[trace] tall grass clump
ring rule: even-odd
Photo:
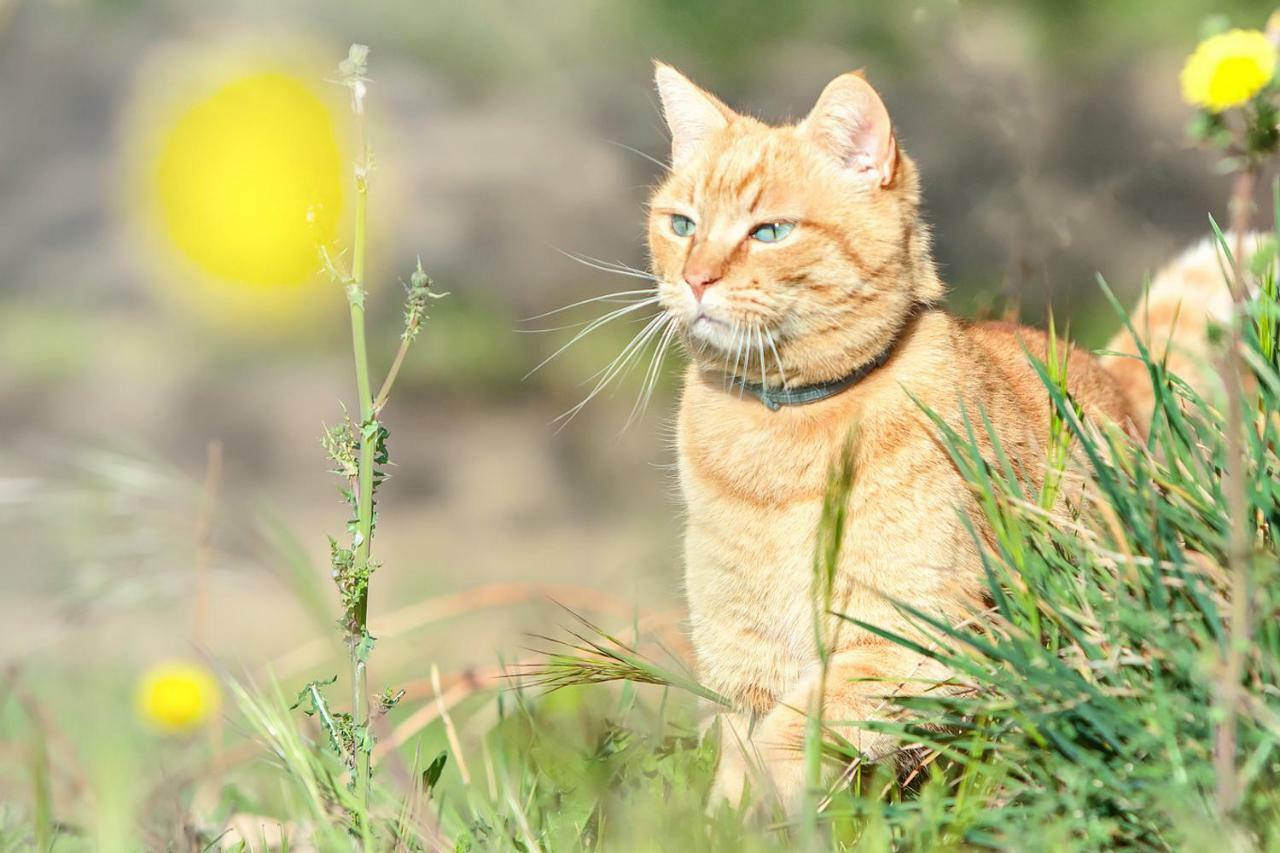
[[[904,737],[928,744],[943,760],[913,808],[883,812],[895,831],[909,837],[928,829],[918,823],[919,808],[932,799],[945,815],[928,830],[955,841],[1027,848],[1135,846],[1184,849],[1229,839],[1233,847],[1273,849],[1280,815],[1280,631],[1275,630],[1280,608],[1280,556],[1271,532],[1280,512],[1276,442],[1280,435],[1280,375],[1263,360],[1259,318],[1275,313],[1275,299],[1265,294],[1252,307],[1243,345],[1258,385],[1255,398],[1242,400],[1246,549],[1233,551],[1237,525],[1224,483],[1233,447],[1228,414],[1147,359],[1159,394],[1150,440],[1143,445],[1086,421],[1043,364],[1037,364],[1056,411],[1068,428],[1083,479],[1063,512],[1048,513],[1001,464],[998,438],[987,435],[995,458],[983,457],[978,429],[965,433],[942,426],[953,460],[967,478],[994,536],[982,545],[992,609],[980,632],[962,631],[913,612],[937,637],[936,648],[921,649],[959,674],[973,689],[961,697],[928,696],[902,701],[931,726],[903,726]],[[1253,630],[1241,637],[1235,611],[1246,589]],[[964,810],[964,799],[977,784],[984,807]],[[1239,588],[1230,569],[1241,558],[1249,585]],[[1233,735],[1223,756],[1219,734],[1230,722]],[[867,804],[851,798],[843,806],[864,815]],[[1236,792],[1224,803],[1218,791]]]

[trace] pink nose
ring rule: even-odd
[[[686,282],[692,291],[696,299],[700,301],[705,290],[720,280],[721,276],[719,271],[713,271],[708,268],[685,268],[684,277]]]

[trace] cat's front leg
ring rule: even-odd
[[[822,699],[824,729],[832,736],[850,745],[864,761],[877,762],[896,754],[899,744],[894,736],[852,725],[857,721],[898,719],[902,713],[896,702],[897,697],[918,694],[941,682],[946,690],[950,673],[935,660],[891,644],[874,644],[850,649],[832,656]],[[816,668],[758,723],[751,742],[763,767],[769,783],[764,797],[772,797],[789,816],[800,812],[807,794],[804,748],[810,718],[817,708],[820,671]],[[822,797],[847,766],[825,760],[814,796]]]
[[[719,725],[719,757],[708,803],[708,810],[713,813],[724,802],[737,809],[748,791],[758,791],[762,764],[762,758],[756,751],[751,738],[753,718],[752,712],[734,712],[726,711],[715,716],[711,722]]]

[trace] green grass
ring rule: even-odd
[[[1280,566],[1273,530],[1280,521],[1280,380],[1274,336],[1276,307],[1266,292],[1252,307],[1244,344],[1257,385],[1245,401],[1251,543],[1248,559],[1250,623],[1230,767],[1238,805],[1220,809],[1213,743],[1223,721],[1224,662],[1231,652],[1227,518],[1221,476],[1227,453],[1223,412],[1155,364],[1147,364],[1161,394],[1151,438],[1144,447],[1083,421],[1053,365],[1039,365],[1075,460],[1061,487],[1070,496],[1066,516],[1052,519],[1009,473],[998,450],[985,460],[977,450],[985,419],[973,412],[966,432],[946,432],[954,461],[970,483],[996,538],[984,556],[992,608],[980,631],[932,624],[935,642],[923,650],[945,662],[973,688],[959,696],[928,695],[908,700],[915,723],[873,723],[917,745],[898,768],[859,767],[848,790],[832,790],[810,828],[778,820],[755,822],[726,809],[707,816],[704,802],[716,760],[716,727],[700,735],[699,709],[716,701],[657,645],[581,622],[531,670],[512,665],[504,692],[478,691],[452,708],[462,761],[439,720],[376,766],[368,807],[352,792],[320,726],[291,707],[294,696],[271,683],[232,682],[233,743],[256,759],[218,771],[201,744],[134,743],[137,749],[158,751],[174,788],[163,801],[145,794],[162,776],[106,742],[119,727],[89,726],[98,746],[86,756],[56,747],[14,691],[0,693],[3,740],[20,748],[27,796],[0,809],[0,849],[91,849],[130,837],[178,850],[214,844],[222,822],[238,813],[264,816],[324,849],[342,849],[362,839],[370,849],[549,850],[783,850],[808,842],[829,849],[1071,848],[1280,849]],[[218,796],[200,826],[183,822],[193,797],[212,786]],[[104,795],[70,800],[59,788],[83,771]],[[134,775],[128,796],[106,796],[112,766]]]
[[[1203,397],[1142,354],[1158,398],[1150,438],[1140,445],[1110,426],[1090,423],[1070,394],[1055,338],[1046,363],[1033,362],[1048,392],[1047,482],[1035,493],[1017,479],[983,410],[967,411],[960,428],[929,412],[983,519],[960,516],[982,551],[990,608],[955,627],[898,603],[929,642],[893,634],[840,613],[857,626],[939,661],[965,688],[894,699],[911,714],[858,725],[894,733],[905,746],[895,763],[857,764],[797,815],[758,817],[706,802],[718,755],[719,727],[701,722],[722,701],[655,637],[572,617],[563,638],[536,638],[541,647],[487,681],[455,680],[444,690],[432,669],[431,692],[399,707],[395,690],[376,700],[362,685],[372,642],[364,618],[374,519],[372,494],[386,460],[364,345],[363,229],[358,227],[351,274],[336,272],[350,297],[359,387],[359,421],[330,431],[327,446],[353,504],[352,548],[333,547],[352,665],[350,706],[325,695],[329,671],[297,684],[222,672],[228,700],[224,726],[199,739],[162,739],[131,720],[122,673],[39,671],[19,665],[0,673],[0,785],[22,794],[0,806],[0,850],[263,849],[276,836],[281,849],[470,850],[1114,849],[1280,849],[1280,507],[1280,312],[1273,266],[1260,266],[1261,291],[1242,320],[1243,360],[1252,376],[1233,414],[1229,395]],[[440,315],[463,323],[430,343],[431,370],[469,364],[458,376],[492,386],[510,371],[511,353],[475,331],[492,327],[484,306],[464,305]],[[239,506],[233,523],[274,549],[304,608],[322,625],[330,616],[302,548],[267,509]],[[852,475],[847,452],[834,467],[814,549],[814,626],[828,612]],[[87,471],[154,504],[152,522],[175,511],[173,475],[100,454]],[[815,719],[804,751],[811,788],[848,744],[826,742]],[[425,315],[428,280],[418,267],[391,378]],[[108,532],[128,525],[105,512],[110,524],[59,516],[59,526],[91,531],[85,551],[108,550]],[[1233,519],[1223,474],[1243,464],[1246,506]],[[48,359],[53,377],[76,359],[56,340]],[[583,349],[588,357],[616,345],[604,334]],[[824,667],[829,639],[814,629]],[[1233,437],[1243,446],[1245,460],[1232,462]],[[411,715],[429,724],[409,732]]]
[[[450,722],[461,732],[455,748],[440,719],[376,764],[368,804],[354,793],[324,727],[292,706],[297,688],[230,678],[228,745],[212,760],[207,743],[159,740],[105,710],[85,716],[81,695],[121,693],[120,687],[31,690],[18,669],[0,691],[0,738],[20,760],[6,763],[5,780],[27,793],[0,809],[0,849],[127,849],[139,839],[152,848],[199,849],[215,843],[233,815],[245,815],[327,850],[364,843],[368,849],[551,850],[730,850],[942,848],[1095,849],[1110,847],[1280,849],[1280,556],[1273,531],[1280,522],[1280,405],[1275,288],[1264,270],[1264,286],[1245,323],[1245,357],[1254,379],[1242,410],[1248,466],[1248,641],[1238,647],[1242,673],[1230,760],[1214,762],[1215,743],[1229,710],[1221,704],[1232,645],[1228,505],[1221,480],[1229,452],[1222,401],[1205,399],[1147,360],[1160,400],[1146,445],[1086,422],[1066,391],[1058,359],[1037,365],[1052,399],[1053,463],[1068,467],[1059,487],[1068,497],[1068,511],[1052,518],[1012,475],[996,441],[989,459],[978,452],[987,419],[972,411],[963,431],[938,424],[995,537],[983,553],[991,608],[980,629],[956,629],[913,614],[936,638],[922,651],[943,661],[971,687],[967,692],[899,700],[914,711],[913,722],[873,723],[916,746],[894,767],[859,766],[845,789],[832,790],[796,821],[748,819],[726,808],[708,816],[704,804],[716,761],[718,728],[702,733],[699,718],[718,700],[655,641],[569,618],[566,638],[546,641],[533,666],[511,664],[504,691],[477,689],[451,708]],[[819,575],[825,551],[838,539],[825,529],[814,549]],[[1237,796],[1226,809],[1220,799],[1223,767]],[[831,506],[838,508],[848,478],[834,477]]]

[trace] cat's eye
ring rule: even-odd
[[[752,231],[750,236],[755,240],[766,243],[773,243],[785,239],[794,229],[795,223],[777,222],[761,224]]]
[[[680,214],[673,214],[671,217],[671,227],[673,232],[680,237],[688,237],[692,235],[696,229],[694,221],[688,217]]]

